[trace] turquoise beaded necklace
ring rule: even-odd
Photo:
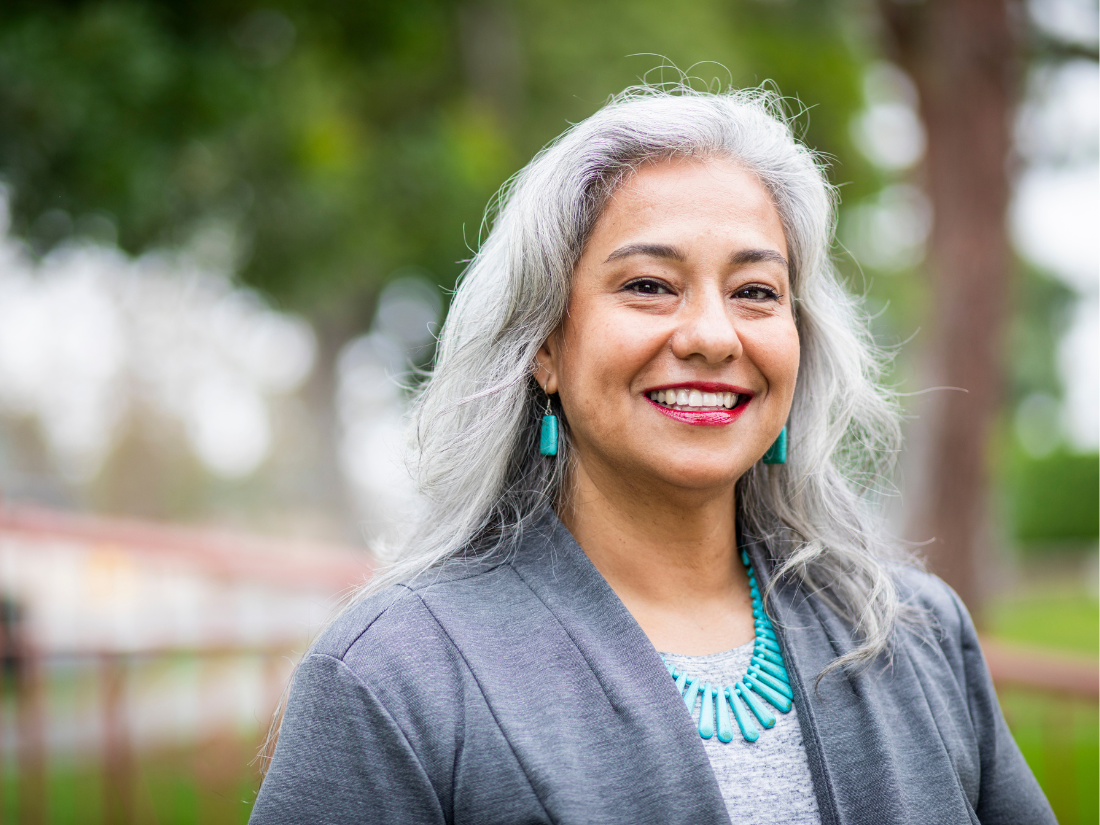
[[[692,716],[700,693],[698,733],[704,740],[715,736],[723,743],[731,742],[733,735],[730,711],[746,742],[755,742],[761,733],[753,722],[753,717],[766,729],[773,727],[777,719],[768,704],[783,714],[791,711],[793,695],[774,628],[763,608],[762,597],[747,553],[742,549],[740,555],[749,579],[755,634],[753,653],[746,675],[734,685],[716,688],[708,682],[701,686],[690,674],[678,672],[673,665],[666,665]]]

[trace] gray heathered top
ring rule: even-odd
[[[702,742],[714,772],[732,822],[743,821],[748,813],[754,825],[820,825],[820,817],[796,708],[786,714],[776,713],[777,721],[773,728],[763,731],[755,743],[746,742],[735,725],[733,741],[724,744],[715,735]],[[669,653],[661,654],[666,662],[704,682],[724,686],[735,684],[746,673],[754,647],[752,641],[732,650],[704,656],[691,656]],[[698,720],[700,698],[692,715]]]

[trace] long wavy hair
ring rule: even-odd
[[[568,420],[558,408],[563,434],[557,460],[545,460],[536,448],[546,397],[531,376],[537,350],[560,324],[567,309],[573,272],[588,238],[608,199],[640,165],[673,158],[726,158],[754,173],[772,196],[787,236],[794,315],[801,346],[800,370],[788,423],[789,445],[786,465],[755,464],[736,484],[738,522],[742,532],[763,541],[776,565],[774,580],[791,579],[817,593],[856,629],[861,644],[828,667],[865,666],[885,651],[903,608],[890,569],[901,554],[885,537],[877,506],[901,443],[899,409],[894,394],[880,382],[889,355],[875,345],[859,300],[845,290],[830,256],[834,240],[836,197],[820,158],[798,141],[780,95],[766,88],[713,93],[690,88],[646,85],[622,91],[592,116],[567,130],[502,187],[486,213],[487,236],[465,271],[440,334],[434,368],[414,399],[411,420],[411,465],[423,498],[419,523],[379,575],[360,591],[361,596],[424,572],[452,557],[509,552],[541,510],[562,500],[571,462]]]
[[[818,678],[837,668],[862,668],[885,652],[899,619],[914,618],[901,602],[890,570],[903,556],[885,537],[877,506],[900,446],[900,415],[895,395],[880,382],[889,357],[874,344],[860,301],[845,290],[830,257],[835,231],[835,191],[827,181],[822,160],[798,141],[780,95],[766,88],[710,93],[678,84],[633,87],[614,97],[595,114],[567,130],[503,186],[485,214],[487,236],[464,273],[439,336],[435,365],[415,397],[411,418],[411,464],[422,496],[420,517],[412,534],[386,559],[387,565],[349,600],[348,607],[390,584],[420,575],[452,558],[513,552],[526,528],[564,497],[572,459],[568,423],[560,407],[561,440],[556,461],[538,455],[539,426],[547,399],[533,377],[536,351],[564,319],[575,265],[610,195],[641,165],[680,157],[730,159],[756,175],[773,198],[784,227],[789,254],[791,295],[801,350],[798,378],[788,422],[789,446],[785,465],[755,464],[736,484],[738,528],[764,543],[775,565],[772,584],[786,578],[822,596],[858,633],[860,646],[831,663]],[[280,722],[276,717],[265,751],[270,757]]]
[[[880,381],[888,356],[875,345],[859,301],[845,290],[830,257],[834,239],[836,198],[820,158],[799,142],[780,96],[767,88],[703,93],[686,85],[630,87],[547,146],[500,190],[486,214],[487,236],[463,275],[439,338],[435,366],[415,398],[411,416],[412,466],[424,502],[418,526],[362,595],[423,572],[454,556],[509,552],[538,513],[562,499],[571,461],[568,421],[559,408],[563,441],[556,461],[545,460],[537,449],[540,421],[546,399],[531,373],[537,349],[563,321],[574,271],[587,239],[610,196],[642,164],[679,157],[730,159],[755,174],[773,198],[787,235],[794,316],[801,345],[800,369],[788,423],[789,447],[786,465],[755,464],[736,484],[740,530],[763,541],[776,564],[775,579],[790,578],[818,593],[857,630],[862,644],[830,666],[863,665],[885,651],[902,607],[889,570],[899,551],[886,540],[875,507],[900,446],[900,418],[895,396]]]

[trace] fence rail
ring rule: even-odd
[[[1100,700],[1100,662],[1076,656],[1027,647],[1006,644],[989,638],[982,638],[981,645],[994,683],[999,687],[1016,687],[1094,701]]]

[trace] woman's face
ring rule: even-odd
[[[590,476],[609,474],[632,485],[649,481],[698,490],[732,485],[769,447],[787,421],[799,365],[799,340],[791,309],[785,234],[772,198],[753,175],[730,161],[685,159],[645,165],[616,192],[598,221],[575,270],[567,317],[540,351],[538,377],[549,393],[559,393],[579,463]]]

